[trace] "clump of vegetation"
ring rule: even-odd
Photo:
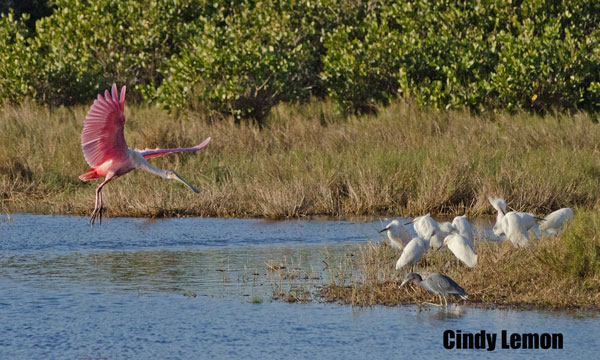
[[[553,114],[538,116],[522,113],[514,115],[477,116],[461,111],[437,112],[396,101],[378,114],[343,119],[329,102],[312,102],[301,106],[282,104],[276,107],[263,126],[235,123],[234,119],[213,123],[201,121],[203,113],[189,113],[177,117],[153,108],[126,105],[125,139],[131,148],[194,146],[210,135],[213,139],[207,149],[195,154],[175,154],[151,160],[156,166],[175,170],[200,189],[199,195],[159,178],[140,172],[113,181],[104,191],[105,216],[205,216],[291,218],[314,215],[345,216],[410,216],[429,212],[433,215],[477,215],[494,213],[486,198],[491,194],[502,196],[513,208],[542,215],[564,206],[594,209],[600,204],[600,164],[597,157],[600,129],[586,114]],[[80,150],[80,135],[87,106],[51,109],[28,104],[4,106],[0,114],[0,205],[7,211],[18,211],[89,215],[93,207],[97,182],[82,183],[77,176],[89,170]]]
[[[467,303],[487,307],[545,308],[549,309],[574,308],[600,309],[599,237],[600,233],[600,217],[592,212],[578,211],[572,227],[564,234],[556,238],[544,237],[536,240],[532,249],[516,249],[507,241],[501,243],[482,241],[477,242],[476,249],[479,255],[479,262],[475,268],[469,269],[461,263],[447,250],[431,251],[416,266],[416,271],[423,275],[438,272],[449,276],[468,292],[469,296]],[[354,249],[347,255],[328,264],[329,277],[322,286],[310,288],[316,301],[334,302],[359,306],[415,304],[438,300],[435,296],[418,287],[410,285],[400,288],[400,284],[408,269],[396,271],[394,266],[399,254],[385,242],[372,242]]]
[[[600,216],[594,212],[580,210],[577,214],[573,221],[552,248],[542,249],[539,251],[538,260],[547,265],[555,273],[567,275],[580,280],[585,284],[600,282]]]
[[[314,268],[306,269],[302,268],[302,263],[301,259],[294,259],[286,257],[276,262],[272,260],[265,263],[266,268],[273,299],[292,303],[305,302],[309,302],[314,299],[312,290],[318,285],[318,280],[320,280],[320,276]]]
[[[420,104],[442,109],[468,108],[478,112],[500,109],[514,111],[522,109],[543,112],[555,109],[597,112],[600,108],[600,4],[585,0],[562,2],[546,0],[449,2],[445,0],[410,2],[360,0],[278,1],[135,0],[82,2],[77,0],[54,0],[51,8],[37,0],[32,19],[26,15],[27,8],[9,2],[7,7],[16,7],[16,13],[8,11],[6,4],[0,7],[0,91],[0,101],[21,102],[32,99],[43,104],[64,105],[86,102],[113,81],[138,89],[129,94],[177,111],[202,109],[214,119],[223,119],[230,115],[264,121],[272,108],[280,102],[303,102],[314,96],[322,100],[329,96],[345,114],[372,112],[400,97]]]

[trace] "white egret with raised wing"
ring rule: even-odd
[[[474,240],[473,229],[471,223],[467,220],[466,215],[461,215],[463,216],[458,216],[453,219],[452,224],[458,233],[467,239],[470,246],[474,249]]]
[[[419,237],[424,239],[428,241],[430,247],[436,249],[442,246],[443,242],[442,232],[437,222],[428,214],[415,218],[411,222],[404,224],[407,225],[413,222],[415,231]]]
[[[543,220],[530,213],[520,212],[514,211],[506,212],[506,202],[502,199],[489,197],[488,199],[492,205],[498,212],[497,217],[497,221],[493,228],[493,231],[496,236],[500,236],[505,235],[508,240],[510,240],[515,247],[527,247],[531,246],[531,242],[529,240],[529,230],[535,230],[538,222]]]

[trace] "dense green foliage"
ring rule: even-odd
[[[324,50],[319,41],[320,36],[319,13],[323,13],[324,9],[309,2],[279,4],[278,0],[254,3],[248,1],[232,7],[218,7],[210,17],[202,17],[193,23],[195,36],[191,38],[189,44],[167,62],[164,71],[167,79],[155,90],[146,86],[146,97],[156,97],[160,104],[168,108],[198,107],[240,117],[264,118],[273,105],[281,101],[302,101],[322,87],[320,77],[320,55]]]
[[[53,0],[53,14],[37,20],[34,30],[26,25],[27,17],[17,18],[22,9],[14,13],[4,11],[0,19],[0,101],[22,102],[26,98],[55,105],[87,102],[100,90],[115,82],[137,88],[136,94],[169,109],[201,108],[209,113],[261,119],[279,102],[301,102],[311,97],[331,96],[344,112],[369,112],[399,96],[439,108],[468,108],[478,111],[498,109],[544,111],[548,109],[579,109],[595,112],[600,110],[600,3],[586,0],[563,2],[548,0],[527,0],[519,1],[485,0],[462,2],[442,0],[405,1],[329,0],[266,0],[262,1],[148,0]]]
[[[6,14],[12,11],[16,17],[20,17],[24,14],[28,14],[30,16],[25,21],[28,27],[33,30],[35,26],[35,21],[43,17],[49,16],[52,12],[51,4],[46,0],[2,0],[0,3],[0,13]]]

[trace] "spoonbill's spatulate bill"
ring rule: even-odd
[[[191,152],[200,150],[206,147],[210,141],[210,137],[197,146],[189,148],[135,150],[128,148],[124,136],[124,106],[126,87],[122,87],[120,95],[115,84],[113,84],[111,91],[106,90],[103,97],[99,94],[87,114],[81,136],[81,143],[84,156],[91,169],[78,177],[84,181],[104,177],[104,181],[96,188],[96,197],[95,208],[91,215],[90,222],[92,226],[97,217],[101,225],[103,206],[102,189],[108,182],[133,170],[138,168],[167,179],[179,181],[194,192],[199,193],[198,189],[193,186],[172,170],[165,170],[154,167],[146,159],[165,155],[177,152]]]

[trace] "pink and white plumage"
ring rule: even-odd
[[[113,84],[111,91],[106,90],[104,96],[99,95],[89,110],[85,120],[81,138],[82,149],[86,162],[92,167],[89,171],[79,176],[81,180],[86,181],[102,177],[106,178],[96,189],[96,205],[90,219],[92,226],[97,216],[101,224],[103,207],[102,200],[102,189],[108,182],[137,168],[144,170],[167,179],[173,179],[181,182],[195,192],[200,192],[173,171],[160,169],[151,165],[146,159],[178,152],[198,151],[206,147],[210,141],[210,137],[200,144],[192,148],[158,149],[133,150],[128,148],[124,136],[124,126],[125,122],[124,105],[126,89],[124,85],[119,95],[116,84]]]

